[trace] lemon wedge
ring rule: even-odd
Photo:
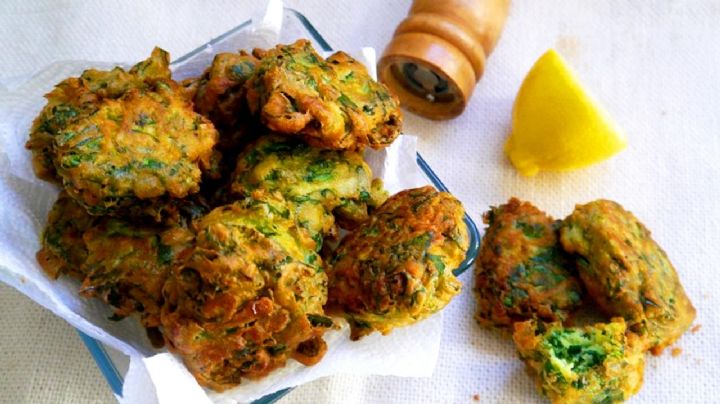
[[[625,148],[628,142],[625,137],[602,108],[584,89],[570,68],[556,51],[551,49],[539,58],[525,78],[516,97],[512,113],[512,127],[510,135],[505,145],[505,152],[516,169],[523,175],[533,176],[541,170],[556,171],[565,171],[584,167],[606,159]]]

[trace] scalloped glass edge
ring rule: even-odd
[[[78,330],[81,339],[86,346],[109,385],[115,395],[122,397],[123,377],[116,367],[102,344]],[[472,267],[478,253],[480,242],[480,236],[476,225],[470,216],[466,212],[464,220],[468,229],[469,239],[469,247],[465,259],[453,272],[456,276],[461,274]],[[170,65],[179,65],[243,29],[251,26],[252,20],[248,20],[175,60]],[[303,14],[293,9],[285,7],[285,13],[294,16],[305,29],[312,39],[323,51],[331,52],[332,48]],[[417,153],[417,164],[423,173],[439,191],[449,192],[449,190],[421,155]],[[286,388],[260,398],[251,404],[272,404],[290,392],[294,388]]]

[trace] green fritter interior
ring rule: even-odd
[[[644,367],[644,354],[640,339],[632,333],[626,334],[625,322],[621,318],[617,318],[606,324],[597,324],[581,328],[565,328],[559,323],[542,324],[532,320],[515,324],[513,338],[520,356],[536,379],[536,384],[541,393],[554,403],[612,403],[625,401],[638,392],[642,384]]]

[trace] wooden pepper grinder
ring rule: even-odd
[[[477,82],[483,74],[486,60],[498,40],[507,16],[510,0],[414,0],[408,16],[397,28],[391,41],[387,46],[378,64],[379,78],[401,99],[401,104],[409,110],[428,118],[440,120],[452,118],[462,113]]]

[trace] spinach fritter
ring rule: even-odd
[[[463,260],[469,244],[467,228],[464,221],[464,211],[460,202],[451,195],[427,186],[401,192],[391,197],[371,215],[369,220],[345,237],[335,251],[330,264],[328,310],[346,317],[351,325],[351,338],[357,339],[376,330],[387,335],[393,328],[411,324],[423,319],[445,307],[454,296],[460,293],[461,285],[452,272]]]
[[[88,253],[82,269],[87,275],[79,292],[86,297],[98,297],[113,307],[116,319],[121,319],[136,312],[140,313],[141,322],[145,328],[159,327],[160,323],[160,309],[162,305],[162,289],[172,266],[179,253],[189,246],[192,236],[187,229],[180,227],[167,229],[159,226],[144,226],[113,218],[106,218],[85,232],[83,237]]]
[[[646,338],[648,347],[656,355],[680,337],[693,322],[696,312],[685,292],[674,268],[663,249],[653,240],[649,231],[634,215],[615,202],[604,200],[598,200],[584,205],[578,205],[573,213],[564,220],[561,231],[561,242],[566,250],[577,255],[577,266],[582,280],[590,295],[604,311],[610,314],[624,317],[631,329]]]
[[[32,151],[35,173],[42,179],[61,182],[69,195],[86,208],[91,215],[118,215],[131,208],[140,212],[162,208],[154,205],[166,203],[161,198],[182,198],[198,192],[202,173],[213,177],[211,158],[218,157],[214,148],[218,136],[217,132],[209,121],[192,110],[192,104],[179,86],[170,79],[169,58],[165,51],[156,48],[149,59],[137,64],[128,71],[118,67],[110,71],[86,70],[80,77],[67,79],[58,84],[46,97],[48,102],[34,122],[26,147]]]
[[[63,191],[49,213],[47,225],[42,238],[42,246],[37,255],[38,264],[53,278],[68,275],[81,281],[80,294],[86,297],[97,297],[112,306],[114,312],[113,319],[118,320],[137,312],[144,327],[148,328],[148,335],[154,345],[160,346],[162,339],[158,332],[160,308],[162,304],[162,288],[175,258],[188,244],[192,237],[187,228],[191,220],[208,211],[201,197],[173,201],[163,206],[164,224],[142,224],[124,219],[89,215],[85,209]]]
[[[220,53],[215,56],[211,64],[200,77],[185,82],[190,90],[196,111],[210,119],[216,127],[222,131],[236,128],[241,122],[242,118],[247,119],[246,93],[244,84],[255,71],[258,61],[255,57],[242,50],[238,53]]]
[[[387,197],[380,180],[373,180],[371,171],[360,152],[348,151],[322,150],[311,147],[300,141],[276,135],[269,135],[261,138],[248,146],[238,158],[231,188],[233,193],[240,196],[247,196],[257,189],[280,192],[294,207],[297,218],[301,226],[305,227],[318,242],[319,248],[323,237],[337,235],[334,213],[340,216],[344,225],[353,227],[368,218],[368,207],[378,207]]]
[[[478,304],[477,320],[483,325],[503,327],[511,326],[514,322],[537,318],[547,321],[565,321],[572,310],[578,307],[581,302],[581,287],[571,270],[573,265],[561,248],[558,238],[559,223],[529,203],[511,197],[507,204],[492,208],[483,217],[488,226],[484,235],[475,270],[475,288]]]
[[[593,325],[581,328],[564,328],[559,322],[544,324],[531,320],[515,323],[513,338],[520,357],[525,363],[536,380],[536,384],[541,393],[554,403],[582,403],[605,404],[625,401],[640,390],[643,381],[644,363],[644,353],[641,338],[631,332],[626,333],[626,326],[623,318],[615,318],[610,323]]]
[[[99,109],[101,101],[105,99],[117,99],[130,89],[147,89],[159,80],[170,80],[169,55],[160,48],[155,48],[148,59],[137,64],[128,71],[118,67],[106,72],[93,69],[85,70],[80,77],[74,77],[61,81],[46,97],[47,103],[33,123],[26,147],[31,150],[33,158],[33,167],[37,176],[48,181],[59,181],[55,172],[54,141],[55,137],[64,131],[66,127],[91,115]]]
[[[46,227],[42,236],[42,246],[36,255],[36,259],[45,272],[53,278],[57,278],[61,275],[69,275],[78,279],[83,279],[85,275],[83,266],[88,254],[83,238],[84,232],[93,225],[95,218],[87,213],[85,209],[62,191],[49,213]]]
[[[320,258],[314,251],[314,242],[303,228],[297,226],[293,211],[280,195],[256,192],[244,200],[218,208],[193,223],[195,238],[192,249],[186,251],[183,259],[172,271],[164,289],[165,301],[161,318],[165,337],[170,349],[181,355],[187,367],[201,384],[219,391],[235,386],[246,378],[259,378],[284,365],[289,357],[311,366],[325,354],[326,346],[322,336],[332,322],[322,311],[327,298],[327,278]]]
[[[202,169],[210,168],[210,159],[217,137],[217,132],[206,119],[192,111],[190,104],[182,97],[176,84],[170,81],[158,80],[152,91],[128,90],[120,99],[105,99],[96,112],[67,126],[54,139],[56,168],[68,193],[82,204],[94,215],[113,214],[134,204],[156,200],[161,197],[182,198],[199,191]]]
[[[282,134],[300,136],[312,146],[330,149],[353,149],[360,150],[367,146],[378,149],[388,146],[400,133],[402,120],[398,99],[382,84],[370,78],[365,67],[344,53],[338,52],[325,60],[318,55],[307,40],[300,40],[291,45],[281,45],[266,51],[256,51],[255,55],[261,58],[255,73],[246,83],[248,105],[253,113],[260,116],[261,121],[272,130]]]

